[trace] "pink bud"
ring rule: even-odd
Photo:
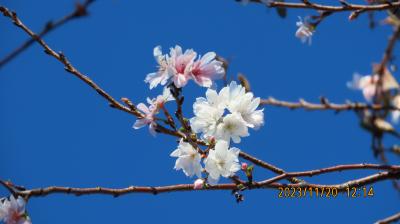
[[[202,189],[203,188],[204,180],[202,179],[198,179],[194,182],[194,186],[193,189],[197,189],[195,190]]]
[[[248,164],[246,163],[242,163],[241,166],[242,171],[243,170],[247,170],[248,166]]]

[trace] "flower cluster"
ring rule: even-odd
[[[159,85],[165,85],[163,94],[153,99],[147,99],[148,106],[143,103],[137,104],[138,119],[133,126],[136,130],[148,124],[151,133],[155,134],[158,126],[160,132],[164,132],[178,136],[182,136],[178,146],[169,156],[176,158],[174,169],[183,171],[186,176],[190,177],[197,176],[198,179],[194,182],[193,189],[201,189],[208,184],[217,184],[221,176],[227,178],[232,176],[242,168],[238,158],[240,150],[234,147],[230,147],[231,140],[235,143],[241,143],[241,138],[249,136],[249,128],[258,130],[264,123],[264,116],[263,109],[258,109],[260,102],[260,98],[256,98],[242,86],[233,81],[218,92],[210,87],[215,87],[214,81],[223,77],[225,71],[221,62],[217,60],[215,52],[209,52],[201,57],[197,57],[197,53],[191,49],[184,51],[178,45],[170,49],[170,54],[163,54],[160,46],[154,47],[154,56],[159,66],[158,71],[147,75],[145,81],[152,89]],[[206,96],[197,98],[193,105],[194,118],[186,119],[182,113],[181,107],[183,102],[182,89],[191,78],[200,86],[207,87]],[[175,116],[181,125],[180,129],[170,114],[164,104],[174,99],[178,106]],[[207,142],[207,149],[203,150],[198,146],[197,141]],[[166,119],[155,117],[163,109]],[[171,127],[171,131],[162,126],[158,121],[163,122]],[[206,174],[205,178],[201,177],[204,172]],[[202,139],[197,139],[199,134]]]
[[[206,98],[201,97],[196,99],[196,101],[193,106],[195,116],[190,121],[192,129],[195,133],[202,133],[204,138],[213,137],[217,140],[223,140],[229,142],[231,138],[234,143],[240,143],[241,137],[245,137],[249,136],[248,128],[252,128],[257,129],[263,125],[264,119],[263,109],[257,110],[260,103],[260,98],[255,98],[251,92],[246,92],[244,87],[232,81],[229,86],[225,87],[218,93],[214,90],[208,89],[206,93]],[[230,112],[226,115],[224,114]]]
[[[29,217],[26,213],[25,208],[25,200],[19,196],[16,200],[12,194],[8,199],[5,198],[0,201],[0,221],[2,221],[6,224],[31,224],[30,218]]]
[[[204,168],[208,175],[207,181],[211,184],[216,184],[219,180],[221,175],[226,178],[231,176],[241,168],[239,164],[238,156],[240,151],[238,148],[229,148],[229,143],[223,140],[219,140],[215,145],[215,148],[209,152],[208,156],[203,161],[205,168]],[[203,168],[201,164],[201,158],[199,154],[194,147],[190,144],[182,140],[179,144],[177,149],[171,153],[171,157],[177,157],[174,169],[178,170],[182,170],[187,176],[191,177],[195,175],[199,178],[201,178],[201,175]],[[194,187],[196,189],[201,189],[204,183],[202,179],[196,179]]]
[[[196,133],[202,133],[202,139],[212,139],[216,141],[215,148],[210,150],[203,162],[205,171],[208,175],[207,180],[209,184],[216,184],[219,180],[221,176],[226,178],[234,175],[237,171],[241,169],[238,158],[240,150],[236,148],[229,148],[230,140],[236,143],[240,143],[241,137],[245,137],[249,136],[248,128],[258,129],[264,122],[264,118],[263,109],[257,110],[260,103],[260,98],[255,98],[251,92],[246,92],[244,87],[232,81],[229,86],[223,88],[218,92],[212,89],[206,90],[206,98],[201,97],[196,99],[193,108],[195,116],[190,121],[191,129]],[[175,170],[182,170],[187,176],[191,177],[195,175],[200,179],[203,168],[201,164],[201,157],[197,149],[187,142],[181,141],[177,149],[171,153],[171,157],[177,157],[175,165]],[[194,188],[199,189],[200,185],[202,179],[195,180]]]
[[[151,89],[159,85],[165,85],[169,82],[172,82],[178,88],[184,87],[191,78],[199,85],[205,87],[211,87],[213,83],[213,80],[222,78],[224,76],[225,72],[221,61],[216,60],[216,53],[212,52],[207,53],[201,57],[199,56],[196,60],[197,54],[193,49],[189,49],[184,52],[180,46],[176,45],[173,49],[172,47],[169,54],[163,54],[160,46],[155,47],[153,53],[159,68],[157,72],[151,73],[146,76],[145,82],[150,84],[150,89]]]

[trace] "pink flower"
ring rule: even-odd
[[[194,186],[193,189],[199,190],[197,189],[202,189],[204,184],[204,180],[202,179],[198,179],[194,182]]]
[[[0,221],[4,221],[5,224],[31,224],[30,218],[27,215],[25,210],[25,206],[26,202],[25,201],[22,197],[18,196],[17,200],[11,195],[9,199],[4,199],[4,201],[0,201]]]
[[[193,49],[188,49],[183,53],[182,49],[178,44],[174,48],[170,48],[170,53],[163,55],[160,46],[155,47],[153,53],[155,58],[158,63],[158,71],[147,75],[145,81],[145,82],[150,84],[150,90],[160,84],[165,85],[171,82],[178,88],[184,87],[190,79],[194,79],[195,82],[201,86],[206,87],[212,87],[212,80],[218,79],[222,78],[225,72],[221,62],[216,59],[216,54],[213,52],[209,52],[195,61],[197,54]]]
[[[242,163],[241,165],[241,169],[245,171],[246,169],[247,171],[248,165],[247,163],[246,163]]]
[[[150,106],[147,106],[143,103],[138,103],[137,108],[142,112],[143,116],[143,117],[137,120],[133,126],[134,129],[139,129],[145,126],[145,125],[149,125],[149,129],[150,133],[154,136],[156,134],[156,130],[155,132],[157,126],[156,122],[156,118],[155,116],[164,105],[165,103],[169,101],[174,100],[173,96],[172,96],[169,88],[164,88],[163,94],[158,96],[157,97],[153,99],[147,98],[147,102]]]
[[[212,80],[219,79],[221,79],[225,73],[225,71],[223,67],[222,66],[222,62],[219,61],[215,59],[217,55],[213,52],[208,52],[202,57],[193,63],[193,66],[191,71],[194,81],[200,86],[209,88],[212,84]]]
[[[186,50],[183,54],[182,52],[182,48],[178,45],[176,45],[175,48],[171,48],[170,51],[170,62],[169,60],[170,65],[168,68],[169,75],[171,76],[175,86],[178,88],[181,88],[185,86],[190,78],[191,70],[192,65],[194,60],[197,55],[197,53],[191,49]]]
[[[157,125],[155,121],[156,107],[152,106],[149,107],[142,103],[139,103],[137,106],[138,109],[142,112],[143,116],[143,117],[137,120],[133,126],[134,129],[139,129],[145,126],[145,125],[149,125],[149,130],[152,135],[153,135],[157,134],[155,130]]]
[[[150,73],[146,76],[145,81],[145,82],[150,84],[150,89],[154,88],[155,87],[160,84],[165,85],[170,77],[170,75],[168,72],[168,59],[167,55],[162,55],[162,51],[161,46],[156,46],[153,51],[153,54],[158,64],[158,71],[156,72]]]

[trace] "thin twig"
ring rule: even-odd
[[[377,224],[386,224],[393,223],[400,220],[400,212],[384,219],[380,220],[374,223]]]
[[[38,36],[42,38],[43,37],[50,32],[74,19],[84,17],[88,15],[88,10],[87,12],[88,7],[96,0],[86,0],[83,4],[77,3],[75,9],[70,13],[57,20],[53,21],[50,21],[46,23],[41,32],[38,33]],[[21,53],[32,45],[35,41],[35,39],[31,38],[27,40],[21,45],[7,55],[2,59],[0,61],[0,69],[6,64],[8,63]]]
[[[321,4],[313,3],[310,1],[304,1],[301,3],[290,2],[278,1],[269,1],[267,4],[268,7],[277,8],[288,8],[307,9],[320,10],[332,12],[355,11],[360,11],[364,12],[369,11],[379,11],[384,10],[395,9],[400,7],[400,2],[385,3],[372,5],[351,4],[349,3],[343,4],[339,6]],[[264,0],[249,0],[252,2],[257,3],[266,4]]]
[[[367,109],[374,110],[400,110],[400,108],[388,105],[389,106],[385,106],[378,104],[373,104],[357,103],[349,102],[342,104],[331,103],[325,98],[321,98],[321,103],[312,103],[305,100],[301,98],[298,102],[294,102],[284,101],[278,100],[272,97],[267,98],[269,99],[262,99],[260,103],[262,105],[268,105],[280,107],[285,107],[289,109],[303,109],[312,111],[317,110],[331,110],[339,112],[340,111],[355,111]]]
[[[83,81],[91,87],[104,98],[108,101],[112,107],[127,112],[136,116],[136,113],[132,111],[127,107],[123,105],[106,92],[99,86],[87,76],[83,74],[73,66],[67,58],[62,52],[58,53],[56,52],[47,45],[46,42],[26,26],[22,22],[18,17],[16,13],[10,11],[5,7],[0,5],[0,12],[5,16],[10,18],[15,25],[25,31],[28,35],[42,46],[47,54],[55,58],[65,66],[65,70],[74,75]]]

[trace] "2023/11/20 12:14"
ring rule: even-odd
[[[308,197],[313,198],[311,197],[322,198],[336,198],[338,194],[339,190],[334,187],[278,187],[278,198],[304,198]],[[349,198],[357,198],[361,197],[365,198],[374,196],[374,191],[372,186],[368,187],[365,186],[361,188],[353,187],[347,187],[345,192],[342,192]]]

